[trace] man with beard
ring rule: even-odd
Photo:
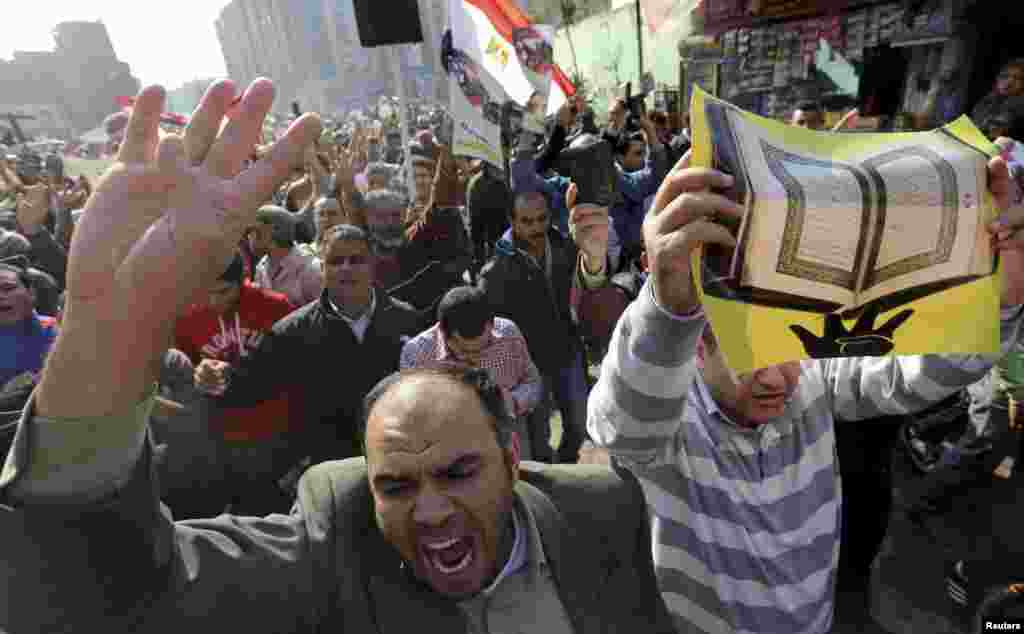
[[[384,189],[369,191],[365,196],[366,219],[375,263],[376,285],[382,288],[390,288],[404,279],[399,257],[400,252],[407,242],[404,223],[406,204],[405,198],[395,191]]]
[[[146,425],[158,364],[169,335],[168,322],[187,298],[212,283],[255,212],[319,128],[315,115],[298,118],[262,166],[241,172],[242,161],[273,100],[272,84],[262,79],[247,90],[222,134],[220,121],[236,96],[232,84],[220,81],[209,89],[187,131],[189,141],[158,139],[157,126],[164,91],[149,87],[139,96],[119,160],[135,168],[112,173],[90,201],[70,264],[72,289],[66,330],[23,417],[0,481],[5,586],[18,597],[0,606],[0,625],[12,632],[212,632],[228,628],[254,634],[288,632],[492,632],[601,633],[639,631],[668,634],[673,631],[655,584],[641,490],[632,477],[600,468],[561,468],[521,463],[501,394],[482,372],[400,374],[376,388],[363,407],[367,458],[320,465],[304,475],[293,513],[256,518],[230,516],[175,523],[155,495]],[[337,226],[328,238],[325,303],[330,306],[368,287],[367,245]],[[287,369],[313,366],[317,387],[333,392],[362,377],[373,355],[325,343],[319,333],[307,333],[310,343]],[[174,216],[173,229],[157,219],[153,228],[108,221],[139,217],[141,209],[152,219]],[[338,360],[358,365],[339,381]],[[219,209],[229,222],[209,222]]]

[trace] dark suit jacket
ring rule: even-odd
[[[299,457],[310,455],[316,462],[362,455],[359,421],[363,398],[377,382],[397,370],[402,347],[407,339],[421,332],[422,316],[410,306],[377,289],[375,310],[362,342],[357,340],[350,326],[331,306],[325,290],[320,300],[299,308],[277,322],[252,353],[234,368],[226,393],[218,401],[223,407],[247,407],[279,395],[283,389],[291,389],[301,410],[303,447],[294,447]]]
[[[106,503],[77,507],[71,504],[0,509],[0,542],[5,554],[0,576],[5,592],[0,609],[0,631],[10,634],[57,632],[136,632],[172,634],[233,631],[247,634],[305,632],[404,634],[411,632],[464,632],[467,627],[459,607],[413,582],[402,569],[397,552],[383,540],[375,521],[363,458],[319,464],[303,476],[295,509],[290,516],[278,515],[260,519],[228,516],[174,523],[154,494],[148,446],[130,482]],[[561,598],[577,633],[673,633],[672,623],[656,586],[643,494],[633,476],[594,466],[558,466],[524,463],[515,493],[535,517]],[[22,424],[13,450],[15,467],[0,480],[0,499],[27,463],[31,424]]]
[[[552,260],[552,283],[548,282],[546,273],[513,244],[503,239],[497,244],[495,256],[480,271],[480,283],[497,315],[510,319],[519,327],[527,342],[530,354],[541,373],[547,377],[555,376],[559,370],[570,366],[575,355],[581,350],[578,329],[571,312],[571,294],[578,258],[578,249],[570,239],[564,237],[552,226],[548,231]]]

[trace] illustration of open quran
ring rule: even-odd
[[[869,304],[884,311],[994,273],[996,262],[985,227],[994,213],[985,204],[987,155],[946,130],[894,135],[836,135],[846,138],[819,144],[787,141],[787,134],[752,121],[752,117],[726,103],[709,97],[703,100],[703,113],[710,133],[713,167],[736,177],[733,189],[724,193],[746,209],[741,222],[733,228],[738,243],[735,249],[707,245],[702,252],[702,282],[705,294],[753,304],[820,313],[855,311]],[[828,150],[849,139],[842,153]]]

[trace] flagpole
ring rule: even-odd
[[[406,187],[406,194],[409,201],[414,200],[413,174],[410,169],[409,134],[408,116],[404,82],[402,72],[399,53],[397,45],[389,46],[390,61],[395,82],[395,87],[399,101],[399,122],[403,151],[403,165],[402,169]]]
[[[643,77],[644,71],[643,43],[642,30],[641,0],[636,0],[636,32],[638,51],[638,81]]]

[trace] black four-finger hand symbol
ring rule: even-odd
[[[879,312],[878,306],[869,306],[857,320],[852,330],[847,330],[839,314],[830,314],[825,316],[824,335],[819,337],[800,325],[791,325],[790,328],[801,341],[809,357],[815,359],[868,356],[884,356],[894,349],[894,331],[907,321],[914,311],[910,309],[904,310],[891,318],[876,330],[874,324]]]

